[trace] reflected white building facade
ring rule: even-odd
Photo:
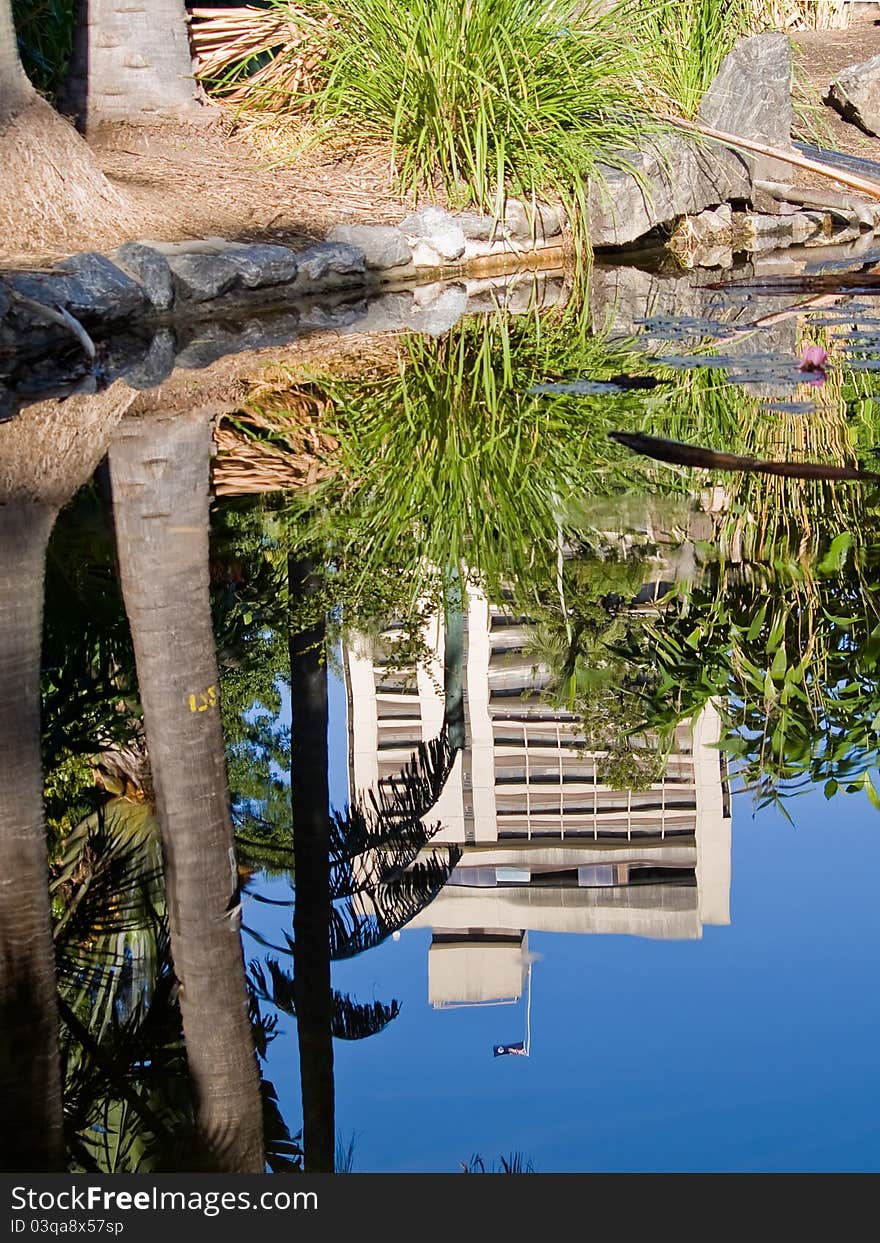
[[[433,929],[428,969],[430,1002],[436,1007],[511,1002],[522,994],[528,961],[528,932],[615,933],[666,939],[699,938],[705,925],[729,924],[731,821],[723,774],[719,715],[709,706],[691,726],[681,726],[662,778],[644,791],[618,791],[600,783],[601,754],[587,750],[576,716],[548,705],[543,693],[550,673],[528,654],[528,619],[508,615],[472,588],[467,592],[464,661],[466,744],[428,821],[444,826],[433,841],[461,843],[464,853],[451,879],[433,903],[408,926]],[[348,695],[349,782],[351,790],[364,790],[399,772],[419,742],[438,736],[444,719],[442,618],[433,619],[423,636],[434,657],[424,669],[400,668],[387,653],[393,647],[393,630],[386,634],[389,647],[357,641],[343,654]]]

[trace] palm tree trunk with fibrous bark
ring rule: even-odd
[[[171,942],[199,1135],[219,1169],[230,1172],[263,1172],[265,1168],[259,1076],[249,1018],[237,914],[233,911],[237,881],[219,702],[218,675],[209,598],[209,462],[212,445],[211,417],[198,410],[188,415],[147,415],[126,420],[110,451],[111,480],[121,582],[133,639],[147,743],[162,834]]]
[[[117,384],[100,395],[73,396],[66,402],[42,402],[24,409],[15,420],[0,425],[0,1118],[0,1169],[48,1171],[64,1168],[56,977],[49,898],[40,744],[40,674],[45,555],[51,529],[59,509],[91,475],[103,455],[114,425],[135,394]]]
[[[291,795],[295,861],[294,984],[302,1095],[304,1164],[306,1172],[333,1172],[335,1163],[335,1099],[332,1032],[333,1002],[330,949],[330,842],[328,746],[328,696],[323,623],[303,631],[291,626],[289,642],[292,715],[291,746]],[[290,558],[288,565],[289,598],[293,606],[315,591],[318,583],[311,563]]]
[[[0,506],[0,793],[0,1115],[0,1170],[62,1170],[64,1156],[55,967],[50,914],[40,746],[40,666],[45,552],[57,510],[31,500],[17,500]]]
[[[34,91],[23,69],[19,55],[11,8],[11,0],[0,0],[0,125],[8,114],[24,107],[32,98]]]
[[[88,147],[69,122],[60,117],[34,89],[23,70],[18,53],[10,0],[0,0],[0,199],[0,217],[3,221],[0,258],[29,254],[40,248],[65,244],[65,249],[76,249],[71,240],[81,238],[85,243],[90,231],[117,220],[124,206],[122,196],[105,178]]]
[[[195,81],[187,14],[183,0],[153,0],[134,3],[129,0],[80,0],[73,53],[63,99],[63,109],[77,119],[79,128],[89,136],[103,125],[118,123],[155,125],[168,120],[204,120],[206,111],[200,104],[202,91]]]

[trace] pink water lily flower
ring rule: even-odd
[[[826,376],[824,365],[828,359],[828,352],[824,347],[817,345],[803,346],[801,359],[799,363],[799,370],[808,373],[809,377],[806,382],[813,386],[820,386],[825,383]]]
[[[803,346],[802,357],[799,365],[799,369],[805,371],[817,370],[822,368],[828,359],[828,352],[824,347],[817,345]]]

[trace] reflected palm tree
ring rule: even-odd
[[[211,443],[210,418],[198,411],[190,415],[147,414],[125,422],[109,454],[120,576],[131,629],[162,840],[171,942],[190,1072],[196,1099],[197,1131],[221,1170],[261,1172],[265,1169],[258,1072],[250,1024],[238,924],[238,887],[218,699],[218,677],[209,599],[208,490]]]
[[[442,848],[418,858],[438,827],[421,823],[446,784],[458,748],[450,739],[460,732],[457,705],[453,728],[445,727],[440,737],[422,748],[397,778],[387,781],[343,814],[330,812],[328,757],[328,705],[324,617],[305,627],[296,621],[305,602],[320,595],[321,577],[314,562],[289,558],[291,696],[293,708],[291,739],[291,783],[296,891],[292,937],[287,939],[295,970],[289,975],[274,958],[250,967],[258,996],[296,1018],[300,1059],[305,1165],[306,1172],[334,1172],[336,1147],[333,1039],[361,1039],[379,1032],[400,1013],[397,1001],[364,1005],[332,990],[331,961],[351,957],[377,945],[405,924],[439,892],[461,855],[457,847]]]
[[[58,510],[92,474],[105,449],[115,423],[135,395],[115,385],[100,395],[72,396],[66,403],[40,402],[0,427],[0,762],[4,776],[0,788],[0,1103],[4,1119],[0,1143],[0,1165],[5,1170],[54,1170],[64,1166],[55,971],[48,888],[40,747],[40,658],[45,557],[48,539]]]
[[[217,1155],[197,1126],[180,1013],[178,984],[172,962],[162,874],[160,831],[154,808],[146,801],[112,798],[103,809],[76,827],[65,844],[65,857],[53,887],[64,898],[55,926],[62,1032],[65,1132],[68,1154],[76,1169],[104,1173],[217,1170]],[[302,1152],[281,1118],[274,1086],[267,1080],[260,1081],[268,1163],[273,1172],[300,1168]],[[274,1033],[274,1024],[262,1018],[254,997],[249,999],[253,1039],[262,1060]]]

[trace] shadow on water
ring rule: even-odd
[[[334,1043],[381,1036],[401,1015],[400,998],[363,1001],[334,986],[339,965],[375,950],[406,927],[430,929],[429,999],[437,1010],[521,1000],[532,962],[528,932],[621,932],[664,939],[700,937],[704,925],[729,923],[731,779],[785,810],[790,794],[820,785],[828,798],[858,792],[880,807],[872,779],[880,745],[880,618],[874,354],[880,335],[864,278],[783,292],[835,297],[788,313],[767,283],[729,298],[705,274],[688,278],[596,266],[590,302],[466,318],[435,335],[403,336],[396,356],[363,375],[275,368],[273,384],[254,385],[225,439],[209,405],[171,416],[151,394],[110,376],[101,390],[32,402],[25,369],[6,368],[16,414],[0,426],[0,754],[7,779],[0,790],[0,985],[4,1167],[90,1171],[337,1169]],[[307,487],[278,489],[278,462],[289,456]],[[298,1066],[299,1099],[275,1087],[288,1063]],[[296,1057],[280,1025],[296,1023]]]

